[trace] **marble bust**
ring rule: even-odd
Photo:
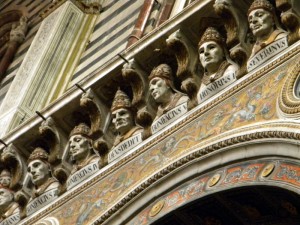
[[[9,224],[13,225],[18,223],[20,219],[20,209],[19,205],[15,202],[14,201],[14,192],[10,189],[1,185],[0,186],[0,223],[3,224]]]
[[[136,112],[127,94],[120,90],[117,90],[111,107],[112,121],[117,132],[117,136],[116,137],[112,148],[109,154],[109,162],[113,160],[121,155],[131,149],[142,141],[142,136],[143,128],[135,124],[135,116]]]
[[[274,56],[281,51],[288,47],[287,38],[287,32],[280,28],[278,20],[273,5],[269,1],[265,0],[255,0],[251,5],[248,11],[248,17],[249,27],[254,36],[256,41],[252,49],[251,55],[248,60],[247,67],[248,71],[252,70],[266,61],[270,58]]]
[[[153,122],[151,127],[152,133],[156,132],[175,120],[176,120],[185,113],[187,112],[187,103],[189,100],[188,96],[176,90],[173,81],[172,74],[172,70],[170,66],[166,64],[161,64],[154,68],[151,72],[149,79],[149,91],[151,95],[154,100],[158,105],[158,110],[157,108],[156,116]]]
[[[35,198],[50,190],[55,189],[59,189],[60,187],[60,183],[52,176],[50,163],[48,161],[48,153],[43,149],[39,147],[38,146],[31,154],[28,160],[28,165],[27,170],[30,178],[35,188],[32,194],[32,198]]]
[[[28,216],[55,200],[59,195],[61,190],[61,186],[59,182],[52,175],[50,162],[49,164],[48,160],[49,156],[47,152],[41,147],[37,147],[30,155],[28,161],[27,171],[30,179],[34,186],[32,192],[31,197],[26,207],[26,215]]]
[[[69,189],[90,176],[99,170],[99,162],[100,158],[95,152],[93,148],[93,141],[91,135],[90,127],[89,127],[84,123],[80,123],[79,125],[74,127],[70,134],[69,143],[69,149],[68,149],[71,161],[73,163],[73,167],[70,175],[67,181],[67,189]],[[83,175],[79,175],[82,173]]]
[[[198,103],[200,103],[206,100],[235,81],[238,67],[229,57],[229,55],[224,38],[221,35],[216,29],[212,27],[208,27],[203,34],[198,45],[200,62],[204,70],[204,75],[197,95]]]

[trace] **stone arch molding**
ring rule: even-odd
[[[35,225],[60,225],[59,221],[54,217],[49,217],[47,218],[46,218],[34,224]]]
[[[279,112],[283,117],[290,118],[299,119],[300,115],[300,61],[298,61],[292,68],[288,70],[288,72],[286,80],[281,90],[281,94],[279,96],[278,100]]]
[[[263,136],[261,132],[255,132],[251,134],[243,135],[240,137],[248,140],[234,144],[234,138],[223,142],[223,144],[213,144],[206,148],[196,149],[193,153],[178,160],[154,175],[130,193],[92,224],[125,224],[132,225],[139,224],[138,218],[148,218],[150,224],[165,215],[167,211],[164,212],[168,205],[165,200],[167,195],[175,191],[193,180],[204,180],[201,187],[202,192],[198,195],[199,199],[208,194],[233,188],[254,185],[260,185],[275,186],[292,191],[299,194],[300,177],[290,176],[288,170],[295,174],[300,170],[299,155],[299,147],[295,142],[299,138],[299,134],[273,131],[264,134]],[[234,170],[238,168],[245,168],[240,173],[240,177],[228,174],[229,168]],[[251,136],[260,136],[260,138],[251,140]],[[191,198],[184,203],[186,204],[195,199]],[[274,139],[267,139],[268,136],[277,137]],[[238,136],[235,140],[241,140]],[[175,205],[175,208],[183,205]],[[285,139],[280,138],[286,135]],[[264,135],[266,139],[262,139]]]

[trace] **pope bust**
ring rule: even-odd
[[[109,162],[113,160],[121,155],[127,151],[131,149],[142,141],[142,135],[143,131],[144,131],[142,127],[136,125],[135,121],[136,111],[131,102],[131,101],[126,93],[120,90],[117,90],[112,105],[111,110],[112,118],[112,122],[117,132],[117,135],[111,150],[109,154]]]
[[[43,207],[44,207],[56,199],[60,194],[61,190],[61,186],[59,182],[52,176],[51,167],[50,163],[48,161],[49,156],[47,152],[43,148],[37,147],[29,156],[27,169],[28,175],[32,182],[34,186],[33,191],[32,189],[31,197],[26,207],[26,215],[28,216],[32,214]]]
[[[172,70],[170,66],[166,64],[161,64],[154,68],[151,72],[149,79],[149,91],[151,95],[154,100],[158,105],[158,110],[157,108],[156,116],[153,122],[151,128],[153,134],[175,120],[176,120],[181,116],[187,112],[187,103],[189,100],[188,96],[176,90],[173,81],[173,77]],[[157,124],[158,120],[162,120]],[[180,108],[177,106],[183,106]],[[165,116],[167,118],[161,118]],[[167,114],[171,113],[171,115]]]
[[[70,175],[67,181],[67,189],[69,189],[82,181],[86,179],[99,170],[99,162],[100,158],[95,152],[93,146],[93,140],[92,140],[90,127],[84,123],[80,123],[79,125],[74,127],[70,134],[69,143],[69,150],[68,148],[70,158],[72,163],[73,163],[73,167]],[[81,171],[84,176],[80,175]]]
[[[31,154],[28,160],[28,165],[27,170],[30,178],[35,187],[32,193],[32,198],[35,198],[50,190],[55,189],[60,189],[60,183],[53,177],[52,176],[51,170],[51,166],[48,160],[49,155],[48,154],[43,148],[37,147]]]
[[[227,51],[225,40],[217,29],[213,27],[208,27],[203,34],[199,42],[198,46],[200,63],[204,69],[204,75],[197,95],[198,103],[200,103],[217,93],[221,90],[225,88],[236,80],[236,74],[238,70],[238,66],[230,59],[228,49]]]
[[[266,0],[254,0],[250,7],[248,11],[248,19],[249,27],[254,36],[256,41],[252,49],[251,57],[250,55],[247,66],[249,71],[250,71],[257,66],[254,66],[260,63],[252,60],[258,53],[266,49],[266,51],[259,57],[261,61],[265,61],[274,56],[288,46],[287,39],[287,32],[281,29],[276,15],[274,6],[270,2]],[[268,47],[273,43],[277,42],[272,47]]]

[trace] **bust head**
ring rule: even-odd
[[[28,161],[28,166],[27,170],[31,179],[32,183],[37,187],[39,187],[45,183],[51,176],[51,169],[50,165],[48,161],[48,153],[43,149],[39,147],[38,146],[31,154]]]
[[[220,66],[224,60],[226,60],[225,52],[225,48],[221,46],[226,46],[224,39],[216,29],[212,27],[208,27],[202,36],[198,45],[199,51],[199,57],[201,64],[205,70],[208,74],[213,74],[217,72]]]
[[[129,98],[123,91],[119,90],[116,91],[115,97],[113,101],[111,109],[112,117],[112,123],[114,124],[115,128],[121,136],[124,135],[129,131],[135,126],[134,117],[133,107]]]
[[[0,174],[0,185],[1,185],[5,187],[9,187],[11,183],[12,177],[11,179],[11,174],[8,170],[4,169],[3,169]]]
[[[6,212],[3,212],[14,200],[14,196],[13,191],[5,187],[1,186],[0,187],[0,213],[1,211],[4,213]]]
[[[250,7],[248,11],[248,18],[249,26],[253,34],[259,42],[261,40],[266,40],[272,33],[276,28],[275,19],[276,17],[274,8],[271,3],[266,0],[255,0]]]
[[[149,77],[149,90],[151,95],[155,101],[156,102],[160,104],[164,104],[169,102],[172,95],[175,91],[173,90],[175,90],[172,78],[172,72],[171,67],[166,64],[162,64],[153,69]]]
[[[79,163],[84,161],[90,157],[94,153],[92,145],[92,140],[90,136],[90,129],[86,124],[82,123],[81,123],[72,130],[70,135],[69,142],[69,153],[71,157],[71,160],[75,163]]]

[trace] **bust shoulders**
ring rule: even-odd
[[[115,139],[113,146],[113,148],[123,141],[131,137],[133,137],[133,136],[143,132],[143,128],[138,126],[136,126],[132,127],[125,135],[118,135]]]

